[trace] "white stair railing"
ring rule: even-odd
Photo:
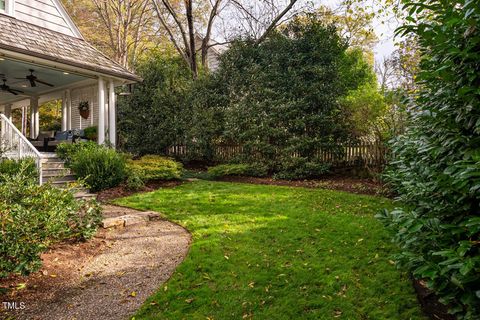
[[[16,127],[4,114],[0,114],[0,155],[10,159],[15,159],[34,158],[39,174],[39,184],[43,184],[42,173],[42,158],[40,153],[20,131]]]

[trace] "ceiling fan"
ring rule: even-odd
[[[25,79],[29,81],[31,87],[36,87],[38,82],[39,83],[50,87],[54,87],[54,85],[46,82],[37,78],[34,74],[35,70],[31,69],[29,69],[30,75],[28,75],[24,78],[15,78],[21,80],[25,80]]]
[[[6,83],[7,80],[5,79],[3,79],[3,83],[4,84],[0,85],[0,90],[4,92],[8,92],[14,95],[19,95],[17,94],[22,93],[24,92],[16,89],[11,89]]]

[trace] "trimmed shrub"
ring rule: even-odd
[[[117,186],[125,180],[126,176],[126,161],[123,155],[118,153],[114,150],[103,146],[98,146],[98,148],[86,150],[76,153],[73,159],[69,165],[77,178],[84,180],[93,192],[99,191]]]
[[[53,187],[49,184],[38,185],[35,174],[32,178],[30,165],[26,160],[18,163],[17,171],[10,174],[0,174],[0,213],[0,278],[13,273],[27,274],[37,270],[41,265],[40,253],[44,251],[50,245],[61,240],[73,238],[78,239],[85,239],[92,236],[101,220],[101,210],[95,201],[83,202],[76,201],[71,191],[67,189],[61,190]]]
[[[148,155],[144,156],[137,160],[128,160],[127,162],[128,170],[136,172],[144,181],[151,180],[171,180],[180,179],[183,169],[182,163],[177,162],[170,158],[153,155]]]
[[[83,180],[90,187],[91,191],[95,192],[110,188],[117,186],[125,180],[126,176],[126,160],[124,155],[116,152],[116,151],[105,146],[101,146],[91,140],[87,142],[80,142],[72,144],[60,144],[57,148],[56,152],[59,157],[65,161],[67,166],[71,168],[77,178]]]
[[[285,160],[281,165],[279,172],[274,175],[274,179],[279,179],[294,180],[312,178],[317,178],[329,172],[330,166],[329,164],[320,162],[309,161],[305,158],[290,158]]]
[[[227,176],[245,176],[262,177],[268,175],[268,170],[266,166],[257,165],[239,164],[225,164],[207,168],[208,172],[211,177],[216,178]]]

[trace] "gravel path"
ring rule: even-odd
[[[92,257],[81,257],[76,265],[75,254],[69,254],[52,259],[47,256],[48,264],[41,270],[38,283],[33,279],[28,284],[29,288],[14,299],[24,302],[26,308],[13,314],[0,313],[0,317],[5,316],[13,316],[17,319],[60,319],[94,320],[127,319],[141,306],[145,299],[155,292],[171,275],[186,255],[190,244],[190,234],[180,226],[167,221],[160,220],[109,230],[101,230],[95,239],[105,244]],[[109,217],[134,213],[134,210],[111,206],[105,206],[105,215]],[[57,262],[58,270],[54,267]],[[54,250],[50,254],[56,255]],[[57,270],[57,274],[52,274]]]

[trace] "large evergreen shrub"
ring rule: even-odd
[[[352,138],[350,118],[342,107],[341,98],[364,83],[372,81],[374,77],[371,66],[364,60],[361,52],[349,48],[346,41],[340,37],[333,26],[324,26],[322,22],[308,17],[304,17],[293,21],[280,31],[274,33],[264,42],[258,45],[250,40],[235,42],[222,58],[219,70],[213,77],[217,90],[225,97],[222,135],[213,135],[210,143],[226,142],[242,145],[244,149],[238,160],[243,163],[260,163],[267,166],[270,171],[290,176],[290,163],[294,162],[300,167],[302,174],[291,178],[303,178],[309,171],[314,176],[324,173],[324,168],[317,154],[320,145],[335,147]],[[215,110],[215,102],[208,110]]]
[[[423,1],[405,1],[410,14],[409,19],[412,24],[401,29],[406,33],[413,33],[418,37],[423,57],[418,81],[419,89],[411,106],[411,123],[405,134],[398,139],[393,146],[393,158],[387,179],[398,194],[403,207],[391,212],[386,212],[380,216],[396,233],[395,238],[403,252],[397,256],[400,265],[408,268],[416,278],[426,280],[427,285],[439,295],[442,302],[450,306],[450,312],[462,319],[480,319],[480,11],[480,0],[427,0]]]

